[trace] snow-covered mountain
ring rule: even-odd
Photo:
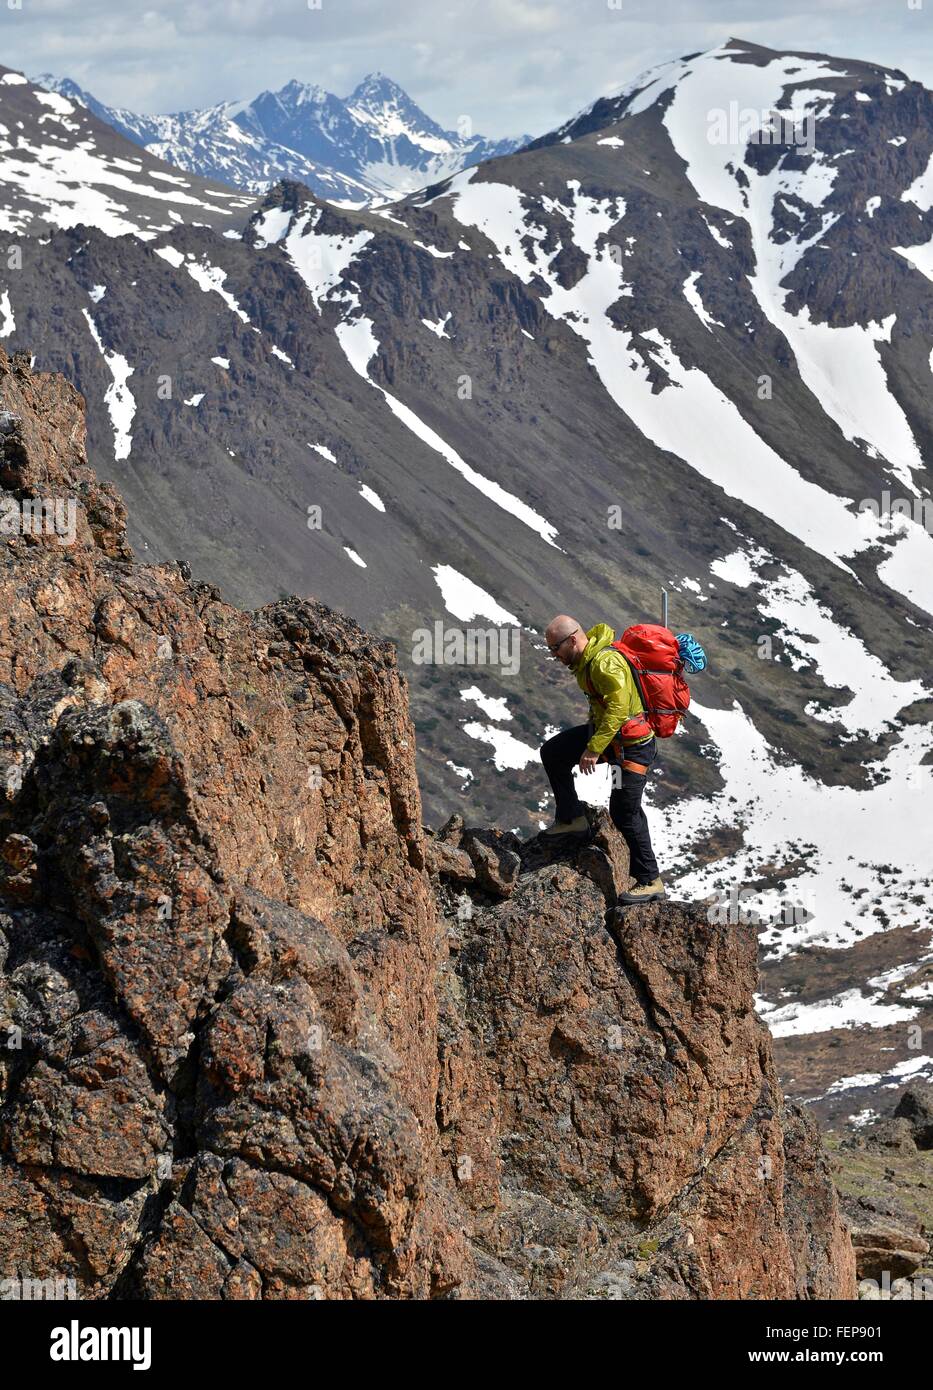
[[[765,956],[761,1009],[778,1035],[786,1084],[836,1119],[858,1114],[912,1075],[931,1075],[933,1056],[915,1041],[933,1026],[928,810],[933,797],[933,519],[928,464],[933,443],[933,94],[900,71],[823,55],[776,52],[737,40],[648,74],[517,153],[467,170],[385,209],[351,211],[320,203],[300,182],[280,183],[222,230],[207,215],[142,221],[157,167],[130,145],[119,146],[143,187],[123,195],[141,232],[125,236],[83,188],[86,133],[51,119],[37,89],[0,83],[1,203],[20,208],[27,190],[37,221],[15,224],[29,253],[0,282],[3,342],[76,379],[89,402],[90,456],[128,497],[135,544],[154,558],[181,557],[249,605],[285,592],[311,593],[394,638],[410,684],[427,812],[534,830],[545,811],[537,748],[548,728],[580,718],[577,689],[545,659],[541,628],[555,610],[621,624],[656,617],[659,585],[672,591],[671,622],[700,636],[711,657],[683,735],[669,742],[652,788],[658,844],[673,891],[694,897],[720,892],[739,932],[757,911]],[[493,628],[514,635],[520,660],[415,659],[415,633]],[[38,216],[50,159],[35,152],[55,130],[57,178],[83,212],[51,234]]]
[[[93,227],[114,238],[128,233],[147,241],[172,228],[189,222],[223,231],[244,225],[243,212],[253,200],[223,184],[183,174],[160,159],[134,147],[82,104],[29,82],[22,74],[0,67],[0,229],[32,239],[52,228]]]
[[[265,91],[250,102],[226,102],[204,109],[151,117],[104,105],[70,79],[43,73],[35,82],[81,104],[128,139],[179,168],[257,193],[284,178],[305,182],[319,198],[356,208],[402,196],[482,161],[512,152],[531,137],[491,141],[470,132],[445,131],[427,116],[398,85],[379,72],[366,76],[348,98],[342,100],[318,86],[292,80],[276,92]]]

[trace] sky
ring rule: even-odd
[[[0,63],[33,76],[45,71],[72,78],[103,102],[150,114],[251,98],[297,77],[345,97],[368,71],[380,70],[399,83],[430,116],[448,129],[468,115],[475,131],[492,137],[543,133],[653,64],[738,37],[772,47],[824,52],[882,63],[933,86],[933,0],[781,0],[771,7],[756,0],[431,0],[159,0],[158,6],[144,0],[0,0]]]

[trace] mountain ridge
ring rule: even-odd
[[[252,193],[262,192],[282,178],[295,178],[307,184],[320,197],[354,207],[389,200],[481,160],[512,152],[530,137],[494,140],[445,130],[425,114],[398,84],[379,72],[367,74],[344,100],[320,86],[292,79],[276,91],[264,90],[250,101],[220,102],[206,108],[145,117],[120,108],[107,107],[71,79],[44,73],[34,79],[37,84],[82,104],[128,139],[181,169],[231,184]]]

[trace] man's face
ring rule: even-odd
[[[575,662],[577,655],[579,627],[561,638],[556,638],[547,645],[552,656],[568,667]]]

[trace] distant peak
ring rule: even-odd
[[[271,97],[288,106],[321,105],[325,103],[330,95],[325,88],[317,84],[306,83],[294,78],[276,91],[263,93],[263,97]]]
[[[407,100],[407,95],[401,87],[385,74],[380,71],[374,71],[364,77],[347,100],[348,104],[363,100],[376,98],[381,99],[400,97]]]
[[[34,76],[29,79],[32,84],[47,90],[57,91],[61,94],[76,97],[83,97],[87,95],[82,87],[75,81],[69,77],[60,77],[50,72],[45,72]]]
[[[293,78],[280,89],[281,92],[322,95],[326,95],[324,88],[318,84],[314,83],[307,83]]]

